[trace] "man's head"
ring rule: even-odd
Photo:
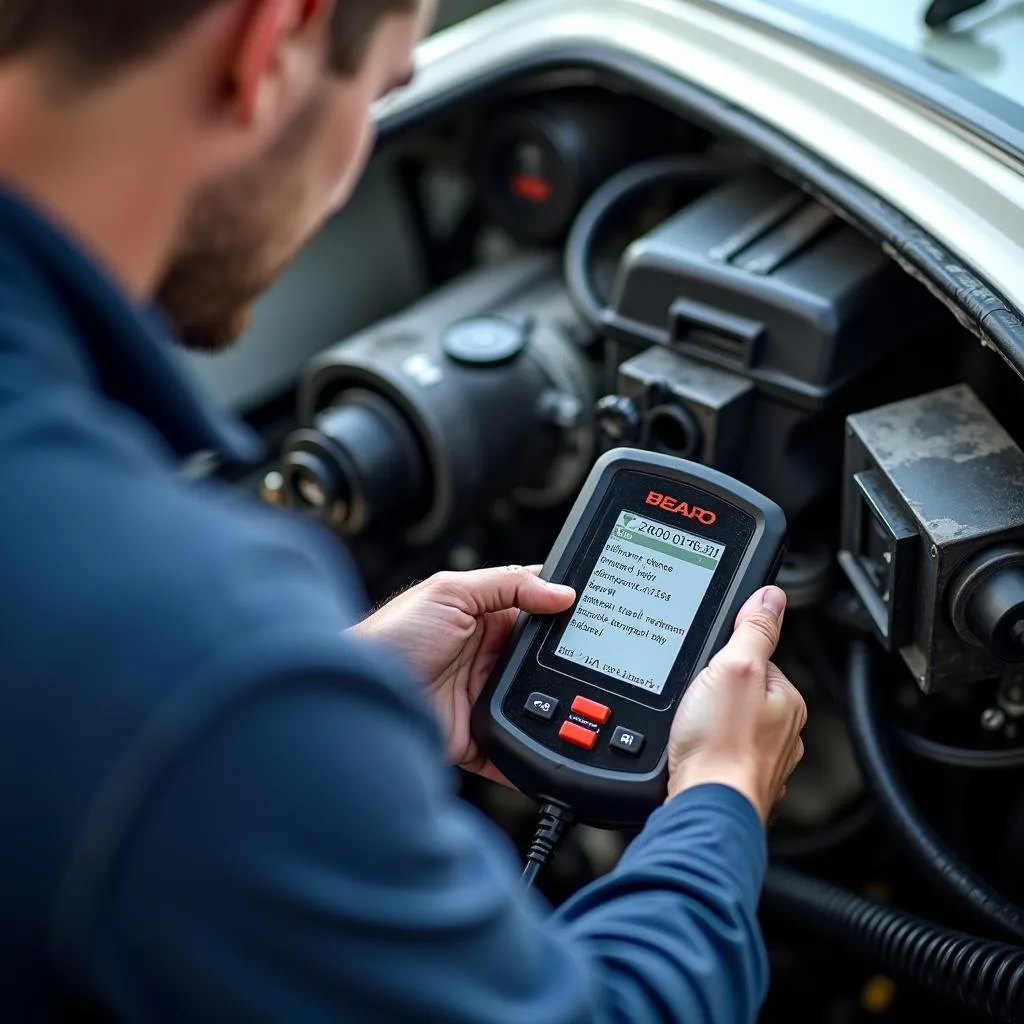
[[[323,222],[349,197],[372,147],[371,104],[411,77],[413,48],[433,18],[433,0],[0,0],[0,71],[28,67],[46,79],[47,102],[101,135],[122,135],[120,158],[137,156],[140,174],[151,174],[154,203],[176,201],[174,216],[166,218],[159,263],[144,289],[165,306],[190,346],[216,350],[235,340],[245,326],[252,304]]]

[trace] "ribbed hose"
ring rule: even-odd
[[[1024,911],[1006,899],[958,859],[922,816],[903,782],[895,772],[883,739],[887,727],[878,713],[871,673],[869,649],[865,641],[855,641],[851,647],[848,675],[848,713],[850,729],[867,779],[910,852],[937,883],[986,924],[1009,936],[1024,940]]]
[[[919,987],[944,1002],[952,1003],[998,1022],[1017,1024],[1024,1020],[1024,950],[944,928],[786,868],[774,866],[768,872],[764,892],[764,905],[818,933],[847,946],[881,967],[894,980]]]

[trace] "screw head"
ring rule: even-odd
[[[981,724],[984,729],[994,732],[1000,730],[1005,724],[1006,720],[1006,716],[1002,709],[995,707],[991,707],[984,710],[981,716]]]

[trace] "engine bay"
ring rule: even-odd
[[[1016,872],[1024,847],[1024,414],[1020,379],[918,275],[913,275],[841,210],[730,133],[691,122],[645,96],[563,75],[532,75],[393,135],[383,151],[410,225],[421,288],[410,303],[396,286],[396,307],[342,339],[327,338],[283,393],[248,410],[274,452],[256,474],[231,478],[260,498],[315,518],[347,545],[376,603],[435,571],[542,562],[595,459],[619,444],[680,456],[732,475],[779,503],[789,520],[790,546],[778,580],[790,599],[778,662],[809,703],[806,752],[770,829],[771,872],[762,908],[774,979],[763,1021],[784,1021],[801,1009],[823,1022],[1006,1019],[1014,985],[1024,985],[1023,955],[998,944],[1024,941],[1024,885]],[[541,885],[556,904],[614,864],[631,835],[581,827],[560,852]],[[532,834],[535,807],[517,794],[467,776],[464,794],[526,850]]]

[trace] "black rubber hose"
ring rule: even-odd
[[[1000,1023],[1017,1024],[1024,1019],[1024,950],[948,929],[789,869],[775,866],[769,869],[764,889],[764,905],[814,932],[841,943],[878,965],[894,980],[919,987],[943,1002],[955,1004]]]
[[[693,187],[695,191],[712,187],[722,181],[731,170],[725,165],[705,156],[673,156],[654,159],[633,166],[613,176],[592,194],[575,220],[566,245],[565,256],[565,280],[570,297],[579,315],[595,330],[600,330],[603,322],[604,302],[594,285],[591,272],[591,262],[597,237],[612,215],[641,192],[661,185],[678,183]]]
[[[997,771],[1024,768],[1024,748],[1017,747],[1000,750],[984,750],[956,747],[934,741],[905,729],[899,729],[894,732],[902,746],[915,755],[924,759],[950,767],[982,771]]]
[[[858,640],[851,645],[848,673],[848,709],[849,725],[865,776],[903,841],[924,870],[942,887],[985,924],[1017,939],[1024,939],[1024,912],[979,877],[957,857],[931,827],[916,806],[906,787],[893,768],[892,760],[884,744],[886,726],[878,712],[871,673],[870,652],[866,642]]]

